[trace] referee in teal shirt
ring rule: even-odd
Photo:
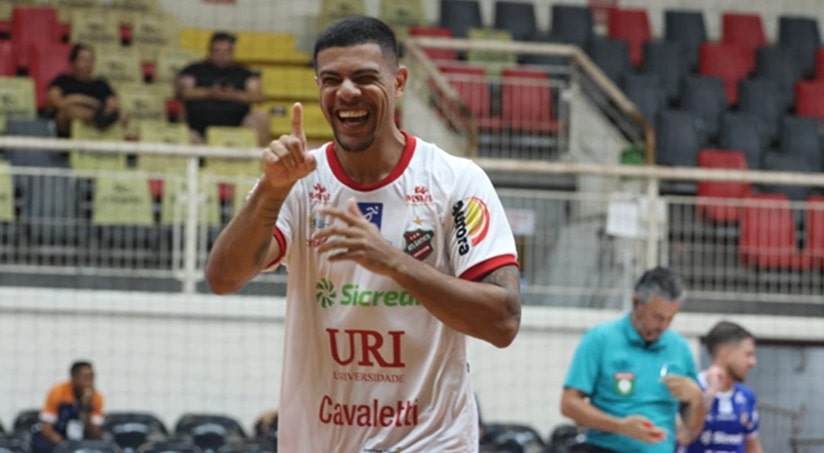
[[[695,438],[702,428],[706,411],[692,353],[685,338],[668,328],[683,302],[686,293],[680,276],[666,268],[658,267],[646,272],[635,284],[632,311],[616,320],[600,324],[585,333],[576,351],[564,385],[561,404],[561,413],[587,429],[587,442],[590,453],[672,453],[676,447],[676,415],[680,412],[685,430]]]

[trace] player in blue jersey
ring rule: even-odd
[[[705,400],[708,411],[703,429],[694,442],[679,448],[679,453],[764,453],[758,436],[759,420],[756,398],[753,390],[743,384],[750,369],[756,365],[755,346],[754,336],[740,325],[727,321],[721,321],[710,330],[706,338],[706,346],[712,359],[712,365],[699,375],[699,382],[704,390]],[[679,426],[679,440],[691,436],[683,426]]]

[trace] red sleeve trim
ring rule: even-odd
[[[285,237],[281,231],[276,227],[273,232],[273,236],[277,242],[280,250],[278,256],[267,265],[265,269],[270,269],[281,261],[285,255],[287,245]]]
[[[458,277],[465,280],[475,281],[487,274],[501,267],[508,265],[514,265],[519,268],[519,264],[515,256],[516,255],[507,254],[509,255],[500,255],[481,262],[471,267]]]

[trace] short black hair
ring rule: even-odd
[[[705,340],[708,353],[714,357],[717,353],[720,346],[730,344],[736,344],[743,340],[750,338],[754,339],[753,334],[739,324],[728,321],[721,321],[714,325],[708,333]]]
[[[236,43],[236,39],[235,35],[225,31],[216,31],[211,37],[209,43],[209,49],[217,42],[228,42],[232,44]]]
[[[317,56],[320,51],[332,47],[347,47],[356,45],[373,43],[379,45],[385,57],[392,67],[397,67],[398,59],[400,54],[395,34],[387,24],[376,18],[365,16],[349,16],[335,22],[320,33],[315,43],[313,57],[313,66],[317,72]]]
[[[69,55],[69,62],[74,63],[77,59],[80,52],[84,50],[88,50],[93,51],[93,48],[89,45],[82,43],[77,43],[72,46]]]
[[[75,377],[84,367],[92,368],[92,362],[84,360],[79,360],[71,364],[70,370],[70,377]]]

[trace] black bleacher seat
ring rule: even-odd
[[[715,142],[718,137],[721,114],[727,109],[727,105],[723,81],[718,77],[689,76],[684,79],[684,87],[681,99],[681,108],[685,111],[691,112],[700,117],[703,123],[703,127],[709,141]]]
[[[27,453],[28,449],[25,442],[20,439],[6,434],[0,433],[0,453]]]
[[[208,414],[184,414],[177,422],[175,428],[175,433],[181,435],[186,435],[190,437],[193,443],[205,451],[216,451],[223,446],[246,439],[246,435],[240,424],[232,418],[227,416]]]
[[[554,3],[551,8],[551,34],[558,36],[564,43],[576,45],[581,48],[584,49],[593,36],[594,30],[594,22],[592,12],[590,8],[586,6],[562,4]]]
[[[688,70],[693,70],[697,68],[698,58],[698,49],[701,44],[707,41],[707,35],[706,28],[702,11],[690,10],[666,10],[664,14],[665,18],[665,41],[678,42],[681,46],[681,57],[683,62]]]
[[[821,143],[819,132],[821,125],[820,121],[816,118],[812,118],[793,116],[788,116],[783,119],[780,132],[779,141],[779,148],[782,153],[788,155],[795,156],[798,160],[802,161],[809,171],[818,172],[824,171],[824,156],[822,156]]]
[[[746,79],[741,82],[739,93],[739,102],[738,107],[739,111],[753,114],[759,119],[760,123],[758,130],[762,132],[768,145],[777,140],[780,122],[783,117],[783,101],[777,85],[773,80],[764,78]]]
[[[778,41],[781,47],[791,49],[794,54],[795,60],[799,63],[803,77],[812,77],[814,72],[814,66],[815,52],[822,44],[817,20],[812,17],[786,16],[779,16],[779,37]]]
[[[121,453],[121,449],[113,442],[101,440],[71,440],[62,442],[54,448],[53,453]]]
[[[751,113],[743,112],[727,112],[722,116],[719,143],[719,148],[730,150],[741,151],[745,155],[748,169],[758,169],[762,168],[766,139],[764,135],[756,133],[760,129],[761,122],[757,116]]]
[[[586,49],[588,54],[593,61],[614,83],[618,84],[624,74],[630,73],[633,69],[633,65],[630,57],[629,48],[627,42],[623,40],[603,37],[596,37],[591,39]]]
[[[569,453],[579,451],[584,452],[588,451],[585,442],[585,436],[577,426],[570,424],[561,424],[554,427],[548,436],[547,447],[547,452],[565,452]]]
[[[659,78],[662,89],[667,99],[667,103],[672,103],[679,98],[681,89],[681,81],[685,73],[683,62],[679,55],[681,47],[679,43],[668,41],[650,41],[644,44],[644,60],[641,73],[649,73],[656,74]]]
[[[545,444],[539,433],[533,428],[529,426],[520,424],[488,423],[484,425],[484,433],[480,441],[482,451],[493,451],[510,453],[516,453],[532,451],[544,451]]]
[[[787,172],[809,172],[809,168],[804,166],[806,164],[795,156],[787,154],[777,150],[769,150],[764,154],[763,161],[763,170]],[[810,195],[811,189],[807,186],[767,184],[763,184],[759,187],[762,192],[784,194],[792,201],[803,201]]]
[[[571,58],[547,54],[525,54],[519,57],[519,62],[528,65],[534,65],[551,66],[564,67],[568,66]],[[550,33],[537,33],[533,38],[533,42],[559,44],[564,43],[563,39],[559,36],[554,35]]]
[[[469,28],[483,28],[483,22],[479,2],[476,0],[441,0],[440,5],[440,26],[451,30],[453,37],[460,38],[467,38]]]
[[[14,420],[12,428],[12,433],[14,436],[27,442],[29,441],[33,431],[39,429],[39,419],[40,409],[26,409],[17,413]]]
[[[662,90],[660,86],[660,80],[658,76],[654,74],[625,74],[621,83],[621,87],[627,96],[636,106],[644,117],[653,125],[658,113],[665,105],[665,98]]]
[[[697,154],[706,144],[706,134],[702,126],[702,121],[699,116],[690,112],[674,110],[663,110],[659,115],[656,127],[657,140],[656,155],[656,162],[661,165],[695,167],[697,163]]]
[[[248,441],[244,442],[236,443],[226,445],[218,449],[216,453],[267,453],[276,452],[276,444],[274,444],[262,441]]]
[[[794,103],[794,90],[796,82],[802,78],[802,69],[792,51],[778,46],[768,46],[757,49],[756,56],[756,64],[755,75],[759,78],[766,78],[771,80],[777,85],[782,101],[781,107],[783,112],[787,112]]]
[[[169,433],[162,421],[152,414],[132,412],[111,412],[106,414],[105,422],[103,428],[105,438],[113,441],[125,450],[135,451],[140,445],[149,442],[165,439]]]
[[[202,449],[196,445],[188,441],[177,439],[175,440],[160,441],[154,442],[149,442],[140,446],[137,451],[139,453],[203,453]]]
[[[533,2],[523,2],[496,0],[494,10],[494,29],[505,30],[510,32],[514,41],[529,41],[533,39],[538,32],[535,14],[535,6]]]

